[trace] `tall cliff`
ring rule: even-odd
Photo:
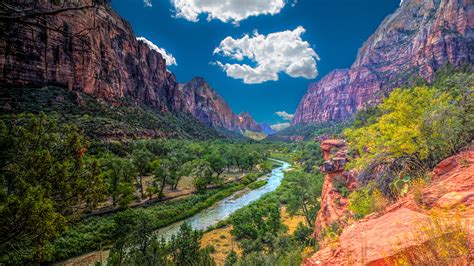
[[[198,77],[185,84],[179,84],[176,89],[173,95],[172,103],[175,109],[183,112],[190,113],[203,123],[216,128],[224,128],[234,130],[244,130],[261,131],[260,127],[248,113],[244,113],[240,115],[236,115],[222,97],[214,90],[210,86],[203,78]]]
[[[356,60],[350,69],[338,70],[333,71],[316,83],[310,85],[306,94],[301,101],[294,118],[293,124],[299,124],[328,121],[339,121],[348,119],[356,112],[364,107],[378,103],[385,93],[398,86],[405,84],[409,76],[418,75],[428,80],[432,80],[436,70],[448,63],[456,66],[465,63],[474,64],[474,0],[405,0],[400,7],[391,15],[386,18],[376,31],[360,49]]]
[[[162,112],[185,112],[193,115],[202,122],[212,127],[222,127],[233,130],[247,127],[246,123],[238,123],[239,119],[228,106],[226,102],[201,79],[196,79],[185,85],[177,84],[175,75],[167,70],[165,58],[142,41],[137,41],[130,25],[112,10],[105,0],[59,0],[55,1],[43,0],[8,0],[0,7],[3,14],[11,15],[0,18],[0,84],[11,86],[33,86],[56,85],[79,91],[104,99],[113,103],[118,103],[125,99],[130,99],[137,104],[143,104]]]

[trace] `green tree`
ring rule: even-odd
[[[311,174],[300,171],[292,171],[285,174],[288,184],[288,188],[285,194],[287,205],[287,209],[290,215],[294,215],[300,213],[304,215],[308,226],[313,227],[315,218],[319,208],[318,198],[321,194],[324,177],[320,174]]]
[[[154,188],[155,186],[157,193],[158,191],[158,197],[160,198],[164,197],[164,196],[163,192],[166,185],[169,181],[170,175],[170,167],[171,163],[169,160],[165,159],[159,159],[161,160],[156,160],[151,163],[151,167],[155,170],[153,170],[154,176]]]
[[[0,120],[0,218],[0,262],[10,263],[26,255],[25,260],[36,263],[49,259],[50,254],[44,247],[48,240],[58,235],[64,228],[67,222],[77,210],[76,206],[89,196],[89,186],[94,183],[95,175],[86,174],[83,158],[88,146],[82,135],[78,133],[75,127],[68,125],[59,125],[56,118],[42,114],[21,116],[7,122]]]
[[[453,103],[453,97],[445,92],[440,92],[434,88],[420,87],[405,89],[396,89],[383,102],[379,107],[383,114],[378,118],[376,123],[357,129],[349,129],[345,131],[351,147],[361,155],[353,165],[360,170],[366,168],[375,158],[382,158],[393,159],[403,157],[415,157],[421,160],[426,160],[436,154],[436,158],[448,155],[459,146],[459,140],[460,132],[464,131],[462,117],[456,114],[456,107]]]
[[[211,170],[211,174],[215,174],[218,179],[220,176],[224,171],[227,163],[221,154],[217,149],[213,149],[213,150],[205,155],[204,158],[209,164],[210,170]]]
[[[138,172],[138,178],[137,182],[139,186],[141,198],[145,198],[144,197],[143,176],[145,175],[149,168],[150,162],[152,159],[153,155],[148,150],[144,149],[138,149],[140,150],[135,150],[133,154],[133,162]]]
[[[104,168],[104,174],[108,184],[108,189],[110,194],[112,198],[113,206],[117,205],[118,202],[121,207],[126,207],[133,199],[134,194],[133,183],[136,175],[136,171],[131,161],[126,158],[122,158],[114,156],[108,156],[103,158],[102,159],[102,164]]]

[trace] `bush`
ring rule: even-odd
[[[349,196],[349,208],[354,214],[357,219],[362,218],[371,213],[379,211],[383,209],[388,205],[388,201],[377,188],[364,187],[352,192]]]
[[[249,185],[248,184],[248,188],[252,189],[253,190],[257,189],[267,184],[268,181],[266,180],[259,180],[254,182]]]

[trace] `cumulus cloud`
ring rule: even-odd
[[[285,111],[279,111],[275,113],[277,115],[283,119],[285,120],[289,120],[288,121],[293,119],[294,118],[294,114],[290,114]]]
[[[217,19],[223,22],[231,22],[235,24],[251,16],[266,15],[271,15],[278,14],[283,9],[286,4],[286,0],[251,0],[253,1],[245,0],[170,0],[175,9],[176,17],[183,18],[195,22],[199,21],[199,14],[207,14],[207,20]]]
[[[143,0],[144,6],[147,7],[152,7],[152,4],[151,0]]]
[[[214,50],[214,54],[218,54],[231,59],[239,61],[247,59],[254,63],[257,66],[251,66],[244,63],[240,64],[234,63],[223,63],[219,61],[215,63],[227,73],[227,76],[237,79],[241,79],[248,84],[257,84],[272,80],[276,82],[279,78],[278,73],[283,72],[292,77],[302,77],[308,79],[314,79],[318,74],[316,61],[319,60],[319,57],[308,42],[303,40],[301,36],[306,30],[301,26],[295,29],[263,35],[255,31],[252,36],[245,34],[242,38],[236,39],[229,36],[222,40],[219,46]]]
[[[291,126],[291,124],[289,123],[281,123],[277,124],[271,125],[271,128],[276,131],[280,131],[287,128]]]
[[[166,65],[169,66],[173,65],[177,65],[177,62],[175,58],[172,54],[167,52],[165,49],[159,47],[144,37],[137,37],[136,39],[148,45],[149,48],[156,51],[161,54],[166,61]]]

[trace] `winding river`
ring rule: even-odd
[[[238,192],[222,200],[213,206],[198,213],[193,216],[160,229],[156,233],[160,236],[162,236],[166,239],[170,239],[172,235],[177,233],[180,227],[184,223],[188,223],[194,230],[204,230],[226,219],[233,213],[239,209],[248,205],[257,200],[264,195],[275,190],[280,185],[284,175],[284,171],[291,166],[290,164],[282,161],[277,161],[283,164],[280,167],[273,169],[271,173],[267,179],[267,183],[263,186],[257,189],[253,190],[241,195]]]
[[[283,161],[275,160],[276,161],[282,164],[282,165],[272,170],[270,174],[263,178],[267,180],[266,184],[260,188],[243,193],[239,191],[228,197],[220,201],[211,207],[200,212],[188,218],[160,229],[155,232],[158,236],[162,236],[166,239],[170,239],[172,235],[178,233],[180,226],[184,223],[188,223],[194,230],[205,230],[221,221],[227,219],[231,214],[257,200],[264,195],[277,189],[281,183],[284,176],[284,172],[291,166],[289,163]],[[97,251],[74,258],[68,260],[55,265],[85,265],[94,264],[94,262],[106,260],[107,255],[102,255],[102,252]]]

